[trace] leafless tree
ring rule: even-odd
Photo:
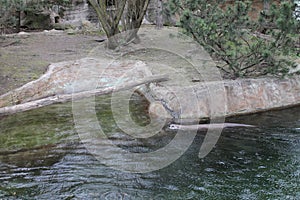
[[[132,41],[138,38],[137,33],[141,25],[149,3],[149,0],[89,0],[90,3],[95,10],[97,14],[99,20],[108,38],[108,48],[113,49],[119,46],[118,38],[113,36],[126,31],[126,35],[123,39],[127,43]]]

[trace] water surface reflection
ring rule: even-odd
[[[118,171],[102,164],[91,155],[80,141],[75,131],[69,104],[53,106],[0,119],[0,199],[297,199],[300,195],[300,107],[284,110],[232,118],[226,121],[231,122],[247,123],[257,125],[256,129],[236,128],[224,130],[214,150],[206,158],[198,159],[198,152],[204,137],[205,133],[199,131],[192,145],[182,157],[168,167],[154,172],[142,174],[135,174]],[[109,104],[109,100],[101,99],[98,107],[102,108],[105,117],[99,117],[106,126],[106,130],[111,132],[110,137],[124,147],[127,143],[122,143],[122,133],[110,122],[109,109],[104,108]],[[172,133],[136,143],[130,143],[130,148],[137,144],[145,151],[158,148],[168,142],[173,137]],[[148,117],[141,113],[136,115],[138,121],[147,121]],[[139,105],[140,99],[133,99],[140,107],[136,106],[138,110],[143,110],[147,105]]]

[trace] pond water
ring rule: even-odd
[[[226,119],[230,122],[244,123],[256,125],[258,128],[233,128],[223,130],[222,135],[213,151],[203,159],[198,158],[199,148],[205,136],[205,132],[198,132],[194,142],[181,158],[170,165],[160,170],[147,173],[129,173],[115,170],[103,164],[90,154],[80,140],[74,128],[71,104],[62,104],[18,114],[0,119],[0,199],[298,199],[300,195],[300,107]],[[122,140],[121,131],[113,124],[109,106],[110,102],[109,97],[100,97],[97,101],[98,116],[106,132],[109,132],[114,140],[118,140],[119,135]],[[142,124],[149,124],[149,117],[144,113],[148,105],[140,97],[134,96],[131,101],[131,110],[136,121]],[[135,151],[159,148],[172,139],[174,133],[170,132],[153,138],[140,141]],[[122,141],[120,145],[126,148],[127,143]],[[130,148],[136,144],[130,143]]]

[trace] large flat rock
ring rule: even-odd
[[[166,117],[170,116],[187,120],[208,118],[224,116],[231,116],[243,114],[247,114],[292,106],[300,104],[300,76],[294,76],[287,79],[266,78],[252,79],[227,80],[216,82],[203,82],[196,85],[188,86],[185,87],[175,86],[170,90],[160,86],[151,85],[151,89],[152,95],[157,99],[163,99],[162,106],[157,103],[153,104],[151,111],[153,115],[161,116],[167,109],[168,113]]]

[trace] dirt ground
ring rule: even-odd
[[[40,77],[46,70],[50,63],[54,63],[62,61],[66,61],[75,60],[86,57],[95,57],[100,58],[107,54],[102,41],[105,36],[97,36],[78,34],[69,34],[65,32],[52,31],[50,32],[44,32],[25,34],[20,34],[0,36],[0,95],[23,85]],[[197,55],[197,48],[185,41],[180,41],[173,37],[178,33],[176,28],[165,28],[159,31],[153,26],[148,25],[139,30],[139,34],[141,39],[141,43],[126,45],[124,52],[121,48],[119,52],[123,53],[127,51],[126,49],[142,49],[138,51],[133,50],[134,53],[125,54],[131,59],[141,60],[147,63],[151,68],[154,74],[162,74],[166,73],[179,81],[182,77],[175,78],[179,75],[186,74],[191,80],[198,79],[194,69],[187,66],[189,65],[184,58],[187,58],[194,54]],[[207,60],[207,55],[203,51],[199,54],[201,60]],[[168,41],[169,39],[174,41],[171,47]],[[165,66],[172,66],[175,70],[170,71],[169,67]],[[112,57],[118,57],[118,53]],[[183,54],[181,57],[176,54]],[[179,52],[173,51],[178,50]]]
[[[79,34],[70,34],[60,31],[51,31],[49,32],[44,32],[25,34],[11,34],[13,35],[0,36],[0,94],[2,94],[19,87],[26,83],[36,79],[46,71],[48,64],[63,61],[79,59],[87,56],[92,49],[99,45],[100,36],[95,36]]]

